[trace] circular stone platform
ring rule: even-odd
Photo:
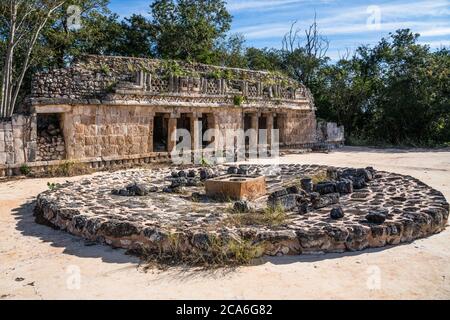
[[[175,235],[178,249],[188,252],[195,250],[207,250],[213,239],[248,243],[259,248],[259,255],[272,255],[353,251],[408,242],[440,232],[446,227],[450,207],[441,192],[435,190],[413,177],[367,169],[332,168],[314,165],[280,165],[274,172],[272,167],[251,165],[244,169],[246,174],[265,174],[269,195],[250,203],[261,215],[269,202],[279,196],[294,195],[295,201],[303,202],[302,209],[289,209],[286,218],[275,224],[254,223],[235,223],[232,201],[221,201],[207,198],[200,178],[220,176],[231,172],[227,166],[218,166],[213,169],[192,168],[181,172],[182,188],[177,184],[180,180],[176,169],[130,170],[104,174],[77,182],[63,184],[38,196],[35,212],[37,222],[47,224],[93,241],[104,242],[113,246],[148,253],[172,250]],[[314,187],[315,192],[306,192],[298,187],[302,178],[319,176],[328,170],[332,190],[337,182],[353,180],[355,190],[347,194],[336,192],[340,203],[317,205],[317,199],[329,199],[327,188]],[[332,208],[342,208],[344,216],[329,215]],[[137,183],[135,188],[129,183]]]

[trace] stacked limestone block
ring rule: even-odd
[[[152,139],[153,117],[153,111],[147,108],[128,106],[124,107],[112,106],[98,106],[91,108],[88,106],[76,106],[73,110],[73,114],[70,122],[73,126],[72,132],[68,138],[68,144],[72,147],[70,151],[72,156],[77,159],[100,157],[128,156],[132,155],[147,154],[153,151]]]
[[[36,144],[36,125],[34,116],[14,115],[11,119],[0,121],[0,165],[8,165],[21,164],[26,162],[35,160]]]
[[[61,160],[65,159],[65,144],[63,135],[61,130],[54,125],[50,124],[43,129],[39,131],[38,138],[38,147],[36,161],[44,161]]]

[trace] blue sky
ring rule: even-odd
[[[389,1],[375,0],[371,1],[337,0],[248,0],[242,1],[228,0],[227,7],[233,16],[232,33],[241,33],[247,38],[247,45],[261,48],[268,47],[280,48],[283,36],[289,29],[291,24],[296,20],[298,28],[305,29],[312,21],[316,12],[320,31],[330,42],[329,56],[336,59],[348,50],[353,51],[359,44],[375,44],[384,36],[400,28],[409,28],[422,35],[420,41],[434,48],[438,48],[442,46],[450,47],[450,0],[425,0],[411,1],[399,0]],[[148,15],[149,7],[151,0],[111,0],[110,9],[123,17],[136,13]]]

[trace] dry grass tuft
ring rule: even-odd
[[[328,176],[326,171],[324,170],[316,173],[315,175],[311,176],[311,177],[313,184],[317,184],[321,182],[327,181],[328,180]]]
[[[264,251],[262,245],[256,245],[247,240],[225,239],[214,236],[210,236],[207,243],[203,249],[195,248],[186,249],[183,242],[177,234],[170,234],[168,240],[168,245],[164,250],[160,247],[159,252],[147,253],[144,252],[143,256],[149,267],[154,266],[164,269],[171,266],[184,266],[193,267],[212,268],[233,267],[250,264],[255,259],[261,256]]]
[[[230,214],[224,221],[225,224],[229,226],[271,226],[269,227],[278,226],[283,224],[287,221],[288,217],[283,207],[279,205],[275,207],[267,207],[263,212],[259,212],[239,213],[230,208]]]

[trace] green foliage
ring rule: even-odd
[[[208,63],[212,63],[215,55],[214,50],[216,41],[225,35],[229,31],[231,24],[231,16],[226,9],[225,2],[221,0],[203,0],[199,1],[187,0],[155,0],[151,6],[151,22],[154,28],[156,47],[160,57],[164,58],[186,60]]]
[[[108,75],[112,72],[111,71],[108,65],[106,64],[101,64],[100,66],[100,70],[101,70],[103,74]]]
[[[166,74],[166,76],[172,75],[173,76],[186,76],[188,75],[186,71],[182,68],[178,62],[173,60],[164,60],[162,63],[162,69]]]
[[[59,184],[51,182],[47,182],[47,186],[49,190],[53,191],[57,189],[59,186]]]
[[[242,105],[245,101],[245,97],[241,95],[236,95],[233,97],[233,101],[234,105],[238,107],[242,106]]]
[[[113,81],[109,82],[106,86],[105,91],[108,93],[113,93],[117,85],[117,82]]]
[[[413,34],[408,30],[399,30],[387,39],[382,39],[375,48],[360,47],[353,57],[339,60],[335,65],[326,66],[320,70],[321,79],[313,89],[319,116],[327,119],[336,121],[345,126],[347,135],[353,144],[394,145],[427,146],[444,144],[450,141],[450,105],[449,98],[450,76],[450,56],[447,48],[431,53],[429,47],[418,44],[419,35]]]
[[[234,68],[247,68],[248,64],[247,58],[245,54],[245,37],[241,34],[232,34],[227,38],[219,43],[218,47],[215,51],[216,57],[216,61],[211,61],[212,63],[226,66]]]
[[[31,169],[27,164],[23,164],[20,168],[21,175],[22,174],[24,175],[27,176],[31,173]]]
[[[282,68],[281,54],[279,50],[264,48],[265,49],[249,48],[246,51],[247,67],[254,70],[265,70],[270,71],[281,70]]]
[[[209,167],[212,165],[207,161],[208,160],[202,157],[200,161],[200,165],[203,167]]]

